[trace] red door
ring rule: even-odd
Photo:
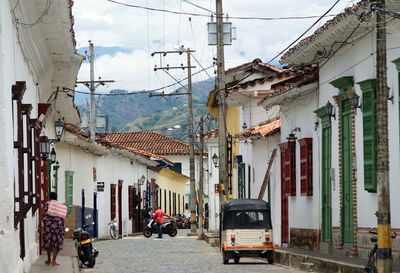
[[[280,143],[281,159],[281,243],[288,243],[288,235],[289,231],[288,224],[288,197],[290,190],[289,191],[290,185],[289,187],[290,177],[290,169],[288,165],[290,159],[289,154],[289,150],[288,143]]]
[[[123,180],[119,180],[118,183],[118,227],[119,235],[122,235],[122,188]]]

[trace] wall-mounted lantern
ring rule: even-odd
[[[215,152],[212,157],[212,161],[215,167],[217,168],[218,166],[219,157],[218,156]]]
[[[143,185],[145,181],[145,179],[146,179],[144,175],[141,176],[140,184],[138,185]]]
[[[359,104],[360,96],[355,92],[353,92],[350,98],[352,106],[355,108],[355,114],[357,114],[357,108],[360,108],[361,112],[362,111],[361,109],[361,104]]]
[[[325,106],[326,113],[330,119],[332,116],[336,121],[336,116],[335,114],[333,105],[329,102],[331,101],[328,101]]]

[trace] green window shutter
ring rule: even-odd
[[[73,176],[74,172],[70,171],[65,171],[65,203],[67,207],[67,214],[70,215],[72,211],[73,203]]]
[[[364,160],[364,189],[370,192],[376,192],[377,188],[376,165],[376,108],[375,93],[376,79],[370,79],[357,83],[360,85],[362,92],[363,136]]]
[[[170,169],[176,172],[181,173],[182,173],[182,163],[174,163],[174,164]]]

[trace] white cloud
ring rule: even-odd
[[[95,65],[95,76],[105,79],[113,79],[117,82],[109,85],[109,89],[120,88],[130,90],[152,89],[175,82],[172,78],[162,71],[154,72],[153,68],[156,63],[159,67],[159,57],[151,57],[150,52],[164,50],[173,50],[174,46],[182,44],[196,50],[195,57],[205,67],[211,65],[216,54],[216,48],[207,45],[206,24],[211,18],[191,16],[191,22],[188,15],[178,15],[127,7],[111,3],[105,0],[82,0],[74,2],[75,29],[78,47],[88,46],[87,40],[92,40],[96,46],[118,46],[131,49],[131,53],[120,53],[113,56],[103,56],[97,59]],[[237,28],[237,40],[230,46],[225,46],[225,67],[228,68],[258,58],[268,61],[289,44],[314,22],[317,18],[304,20],[279,20],[271,21],[230,19]],[[223,6],[224,12],[231,16],[262,17],[275,17],[321,15],[336,1],[332,0],[248,0],[244,1],[224,1]],[[118,0],[123,2],[141,6],[149,5],[149,7],[203,14],[208,14],[203,10],[199,9],[181,0],[159,0],[155,1],[141,0],[132,1],[126,0]],[[186,63],[186,56],[168,56],[162,63],[174,66]],[[215,1],[203,0],[190,0],[194,3],[208,9],[215,10]],[[87,80],[89,76],[89,67],[86,63],[82,65],[78,80]],[[330,14],[341,12],[345,6],[351,5],[354,1],[341,1]],[[187,76],[187,71],[178,70],[174,71],[168,71],[174,78],[181,79]],[[194,81],[209,78],[204,73],[199,76],[194,76]],[[200,69],[199,65],[192,59],[192,64],[197,66],[196,71]],[[208,73],[213,76],[212,68]],[[107,87],[99,90],[106,91]],[[324,18],[324,22],[331,18]]]

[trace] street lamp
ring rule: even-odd
[[[360,96],[355,92],[353,92],[350,98],[352,106],[355,108],[355,114],[357,114],[357,108],[360,108],[361,111],[361,105],[359,104]]]
[[[55,122],[55,132],[57,137],[57,141],[61,141],[60,140],[61,137],[65,126],[63,122],[59,119],[59,120]]]
[[[215,152],[212,157],[212,161],[215,167],[218,167],[218,162],[219,158],[217,154]]]
[[[50,152],[50,141],[49,143],[47,137],[42,137],[42,141],[41,139],[39,146],[40,157],[44,159],[45,160],[48,156]]]
[[[143,185],[145,181],[145,176],[143,175],[142,174],[141,178],[140,182],[141,180],[141,184],[139,185]]]
[[[54,148],[54,146],[50,152],[50,144],[54,144],[57,142],[59,142],[64,130],[65,125],[60,119],[59,120],[55,122],[55,129],[56,139],[50,139],[45,136],[42,136],[41,139],[39,146],[40,157],[46,160],[49,156],[53,163],[56,161],[56,153]]]
[[[335,114],[333,110],[333,105],[329,102],[331,101],[328,101],[325,106],[326,113],[330,119],[330,117],[334,117],[335,121],[336,119],[336,118]]]
[[[53,147],[50,153],[50,159],[52,163],[55,163],[56,161],[56,153],[54,147]]]

